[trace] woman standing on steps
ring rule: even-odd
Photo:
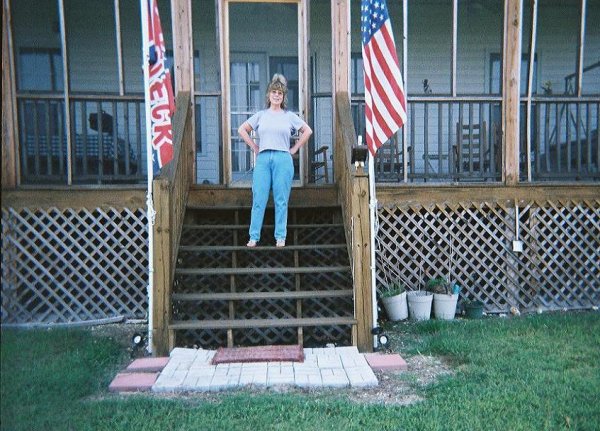
[[[259,241],[266,207],[271,188],[272,188],[275,207],[275,239],[277,247],[284,247],[287,231],[288,204],[294,172],[292,156],[307,142],[312,133],[311,128],[299,117],[291,111],[286,110],[287,98],[287,80],[282,74],[275,74],[268,87],[266,97],[266,104],[267,108],[254,114],[239,127],[238,132],[240,136],[256,155],[256,160],[253,176],[253,200],[249,233],[248,247],[255,247]],[[296,129],[301,133],[299,140],[290,148],[291,136]],[[254,130],[258,135],[258,145],[253,141],[249,133]]]

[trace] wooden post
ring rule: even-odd
[[[195,118],[194,79],[193,59],[194,57],[192,29],[192,9],[191,0],[171,0],[172,26],[174,57],[174,68],[173,72],[175,77],[175,95],[181,91],[189,92],[191,96],[190,100],[191,118]],[[191,134],[192,138],[195,137],[195,121],[192,121],[191,126],[192,130]],[[196,148],[194,143],[185,143],[191,145],[192,148]],[[195,173],[195,157],[193,157],[194,163],[193,162]]]
[[[298,59],[300,68],[299,81],[299,86],[300,106],[302,117],[307,123],[310,122],[310,118],[311,114],[310,110],[311,102],[309,91],[309,69],[310,47],[310,40],[309,36],[310,30],[310,19],[309,0],[301,0],[298,5]],[[308,184],[310,175],[308,145],[305,145],[300,151],[300,175],[301,185]]]
[[[17,182],[16,143],[17,136],[16,129],[16,94],[14,85],[15,79],[12,58],[12,33],[9,0],[3,0],[2,23],[2,105],[2,168],[1,185],[2,189],[16,188]]]
[[[174,340],[173,332],[168,329],[171,318],[171,301],[170,288],[172,268],[171,247],[171,219],[170,215],[171,201],[168,178],[159,178],[153,181],[153,195],[156,214],[155,223],[153,227],[154,233],[154,248],[153,301],[153,321],[152,325],[153,339],[153,355],[158,356],[165,356],[169,354],[171,346]]]
[[[357,320],[355,344],[361,352],[371,352],[373,348],[373,338],[371,331],[373,324],[373,306],[371,286],[371,256],[370,249],[371,241],[370,236],[369,189],[368,176],[360,166],[356,171],[352,183],[352,196],[351,200],[353,229],[352,238],[352,251],[354,287],[355,316]]]
[[[190,0],[171,0],[172,26],[173,41],[174,61],[174,68],[176,92],[183,91],[188,91],[193,94],[194,73],[193,68],[192,24],[192,8]]]
[[[332,106],[333,110],[332,114],[332,118],[337,118],[336,109],[337,111],[336,95],[341,92],[350,94],[350,81],[349,77],[350,69],[350,0],[331,0],[332,35]],[[345,169],[345,167],[341,167],[335,162],[340,160],[338,156],[334,161],[334,170],[341,169]],[[333,127],[333,142],[336,142],[337,127]]]
[[[505,39],[503,54],[503,104],[504,156],[504,180],[507,185],[514,185],[518,183],[519,177],[520,117],[520,79],[522,27],[522,0],[505,0],[505,19],[504,23]]]
[[[221,120],[222,158],[222,183],[229,186],[232,180],[231,148],[230,81],[229,33],[229,4],[227,0],[219,0],[216,2],[217,8],[217,32],[219,39],[220,76],[221,96],[222,111]]]

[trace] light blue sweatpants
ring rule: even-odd
[[[253,201],[249,233],[250,239],[258,242],[260,239],[264,216],[271,188],[272,186],[275,209],[275,240],[285,240],[287,231],[288,204],[294,172],[292,157],[290,153],[286,151],[265,150],[258,154],[253,174]]]

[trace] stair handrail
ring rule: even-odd
[[[336,136],[335,149],[334,170],[338,187],[338,196],[342,209],[342,213],[349,257],[352,257],[351,235],[352,233],[352,184],[354,168],[351,164],[351,150],[357,140],[355,132],[354,123],[351,114],[348,93],[344,92],[336,93]]]
[[[154,355],[167,355],[173,343],[173,334],[168,328],[171,317],[171,293],[174,278],[177,254],[189,192],[193,179],[194,149],[194,141],[192,133],[191,100],[190,91],[179,91],[176,100],[176,110],[173,120],[173,160],[162,169],[160,174],[153,180],[153,194],[154,208],[156,212],[153,230],[153,265],[154,269],[153,278],[153,319],[152,326]]]
[[[356,329],[353,333],[353,344],[357,345],[360,351],[369,352],[373,350],[373,337],[370,332],[373,327],[373,303],[371,287],[371,271],[369,201],[369,192],[368,175],[363,166],[351,164],[351,152],[357,141],[351,110],[350,98],[347,92],[337,92],[336,97],[336,132],[334,169],[338,186],[338,198],[341,205],[347,246],[352,269],[355,317],[357,321]]]

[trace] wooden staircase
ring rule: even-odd
[[[242,346],[298,343],[308,347],[324,346],[328,343],[352,345],[352,328],[355,324],[351,273],[340,206],[290,207],[286,248],[275,248],[273,236],[273,208],[267,208],[261,241],[258,247],[250,249],[246,247],[250,217],[250,208],[187,207],[178,254],[172,298],[172,320],[168,326],[175,333],[175,346],[214,348],[224,346]]]

